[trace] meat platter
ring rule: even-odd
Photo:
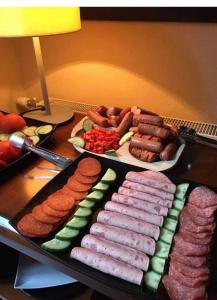
[[[160,160],[152,162],[153,163],[147,162],[145,162],[138,159],[131,154],[129,150],[130,142],[128,141],[126,142],[116,150],[116,154],[118,154],[114,156],[109,154],[97,154],[102,157],[107,158],[118,161],[124,163],[129,164],[143,168],[155,171],[162,171],[170,169],[174,167],[178,161],[183,152],[185,147],[185,143],[184,139],[180,138],[179,139],[179,145],[177,150],[173,158],[174,159],[164,161]],[[88,117],[84,117],[82,120],[75,125],[71,133],[71,137],[73,137],[77,136],[80,131],[81,133],[82,127],[82,125],[87,118]],[[77,151],[81,153],[86,152],[91,153],[91,151],[89,151],[75,144],[73,144]]]
[[[128,282],[122,279],[118,279],[110,275],[103,273],[92,268],[75,259],[70,258],[71,249],[80,249],[82,239],[86,234],[86,242],[89,235],[89,231],[92,233],[94,229],[98,231],[96,222],[102,222],[108,213],[109,212],[103,209],[109,209],[109,206],[113,205],[111,199],[114,200],[114,194],[121,193],[123,189],[127,187],[132,176],[136,175],[136,172],[141,172],[145,169],[127,164],[122,164],[119,162],[101,157],[85,152],[67,168],[60,173],[51,181],[37,194],[36,194],[26,207],[21,211],[10,221],[11,225],[15,227],[22,234],[18,225],[21,219],[32,211],[37,206],[59,189],[70,183],[69,178],[79,167],[83,159],[92,158],[97,159],[101,165],[101,170],[98,178],[102,178],[107,170],[110,169],[114,170],[117,175],[116,179],[110,186],[107,192],[101,201],[97,204],[88,220],[88,224],[72,242],[66,250],[60,253],[50,252],[47,243],[54,238],[54,235],[59,233],[60,228],[55,229],[55,231],[45,237],[36,238],[31,236],[27,237],[28,240],[44,250],[46,256],[55,260],[60,261],[65,265],[75,271],[80,272],[96,280],[100,283],[104,285],[126,291],[128,293],[137,297],[142,297],[150,299],[169,299],[161,280],[161,282],[158,289],[154,292],[148,288],[144,281],[139,285]],[[211,265],[209,283],[209,290],[215,289],[217,276],[216,272],[217,268],[217,261],[215,253],[216,253],[217,247],[216,240],[212,246]],[[189,184],[186,195],[187,199],[190,193],[199,185],[193,182],[187,182],[179,178],[167,176],[171,180],[172,185]],[[171,264],[169,258],[166,262],[163,275],[168,273]],[[173,231],[176,236],[180,226],[179,222],[176,230]],[[175,205],[180,205],[179,200]],[[158,217],[155,222],[160,222]],[[155,231],[153,236],[158,235]],[[97,180],[95,184],[100,184]],[[71,221],[65,220],[66,223]],[[113,223],[112,225],[120,226]],[[113,217],[116,215],[113,212]],[[41,246],[46,244],[46,247]],[[173,208],[170,212],[172,215],[172,212]],[[111,221],[114,222],[115,218]],[[82,242],[84,245],[85,241]]]

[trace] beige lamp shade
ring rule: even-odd
[[[80,17],[80,11],[78,7],[0,7],[0,37],[9,37],[36,36],[51,35],[56,34],[67,33],[79,30],[81,28]]]

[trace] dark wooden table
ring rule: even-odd
[[[37,247],[31,244],[20,235],[0,225],[0,242],[1,242],[43,263],[48,264],[65,273],[74,277],[84,284],[114,299],[118,300],[122,298],[126,300],[131,299],[144,299],[144,297],[136,296],[133,294],[127,293],[119,288],[118,285],[113,286],[109,283],[105,285],[88,275],[73,269],[56,260],[44,255],[44,252]],[[53,167],[51,164],[39,158],[37,158],[31,163],[23,167],[21,172],[14,174],[6,181],[0,184],[0,215],[9,219],[17,214],[30,200],[47,182],[47,180],[38,180],[26,179],[24,175],[29,175],[39,174],[39,170],[35,170],[35,166]],[[190,180],[213,187],[217,187],[217,150],[196,144],[186,145],[185,150],[177,164],[174,168],[165,173]],[[48,145],[47,148],[57,153],[69,158],[74,159],[79,155],[67,141],[73,127],[84,115],[76,114],[73,120],[64,125],[58,127]],[[45,174],[50,174],[40,170],[40,175]]]

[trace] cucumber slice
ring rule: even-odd
[[[94,201],[99,201],[103,198],[104,194],[100,191],[94,191],[92,192],[86,196],[86,199]]]
[[[126,133],[125,133],[119,141],[119,146],[121,146],[131,138],[131,136],[135,133],[131,131],[130,131]]]
[[[49,251],[50,252],[62,252],[66,250],[70,245],[72,243],[69,241],[65,241],[54,238],[55,239],[53,239],[42,244],[41,247],[45,250]]]
[[[166,218],[165,218],[164,222],[163,227],[173,232],[177,231],[176,230],[177,224],[178,224],[178,220],[176,220],[172,219],[168,217]]]
[[[21,131],[17,131],[12,134],[20,137],[22,137],[27,136]]]
[[[159,284],[161,280],[161,275],[153,271],[149,271],[145,273],[144,278],[145,285],[152,290],[157,291],[157,290],[159,286]]]
[[[96,184],[92,189],[94,191],[103,191],[101,192],[106,191],[109,189],[109,185],[105,183],[100,182]]]
[[[189,183],[183,183],[178,185],[177,186],[175,195],[175,199],[176,198],[180,200],[184,200],[185,198],[185,196],[189,186]]]
[[[50,125],[45,125],[38,127],[36,132],[37,132],[38,135],[44,135],[48,134],[53,130],[53,126],[49,124]]]
[[[58,232],[55,236],[55,238],[62,240],[71,240],[76,237],[78,236],[79,232],[79,230],[78,229],[74,229],[66,227],[63,228],[63,229]]]
[[[88,224],[88,220],[86,218],[74,217],[64,226],[71,228],[79,229],[84,227]]]
[[[184,199],[183,201],[176,199],[173,201],[173,208],[179,211],[181,211],[183,209],[184,205]]]
[[[173,219],[177,220],[179,216],[180,212],[180,211],[176,209],[170,208],[168,211],[169,218],[170,217]]]
[[[103,177],[102,176],[101,182],[105,183],[109,183],[107,184],[111,183],[116,180],[116,176],[117,177],[116,173],[113,169],[109,168],[108,168],[106,172]]]
[[[0,136],[0,141],[7,141],[9,138],[9,134],[1,133]]]
[[[87,208],[91,208],[95,206],[95,202],[87,199],[82,200],[79,204],[78,203],[79,207]]]
[[[159,240],[156,244],[156,250],[154,256],[156,256],[162,258],[168,258],[171,245],[167,244],[164,242]]]
[[[81,207],[79,208],[78,208],[74,215],[74,216],[81,217],[87,217],[91,215],[92,214],[92,210],[89,208],[85,208]]]
[[[83,138],[79,137],[75,137],[77,136],[73,137],[72,137],[68,139],[68,142],[78,147],[83,148],[84,148],[85,144],[85,140]]]
[[[111,156],[117,156],[117,153],[115,149],[110,149],[112,150],[106,150],[105,153],[106,155]]]
[[[174,234],[175,233],[165,228],[161,228],[160,237],[159,235],[159,240],[160,240],[168,244],[171,244],[173,239]]]
[[[94,122],[88,118],[83,121],[83,126],[82,126],[84,131],[87,132],[93,129]]]
[[[38,142],[39,144],[40,139],[39,136],[35,135],[34,136],[30,136],[29,138],[29,140],[30,138],[35,146]]]
[[[164,271],[166,260],[165,258],[161,258],[156,256],[153,256],[151,259],[151,266],[154,271],[160,274],[163,274],[164,272]]]
[[[25,135],[29,137],[37,135],[36,134],[35,132],[37,128],[36,126],[26,126],[22,131]]]

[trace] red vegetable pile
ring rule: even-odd
[[[103,128],[95,128],[83,134],[82,133],[82,137],[85,141],[85,149],[89,151],[101,154],[105,153],[105,151],[114,149],[115,150],[119,149],[119,145],[118,143],[120,138],[119,134],[113,131],[106,130]]]

